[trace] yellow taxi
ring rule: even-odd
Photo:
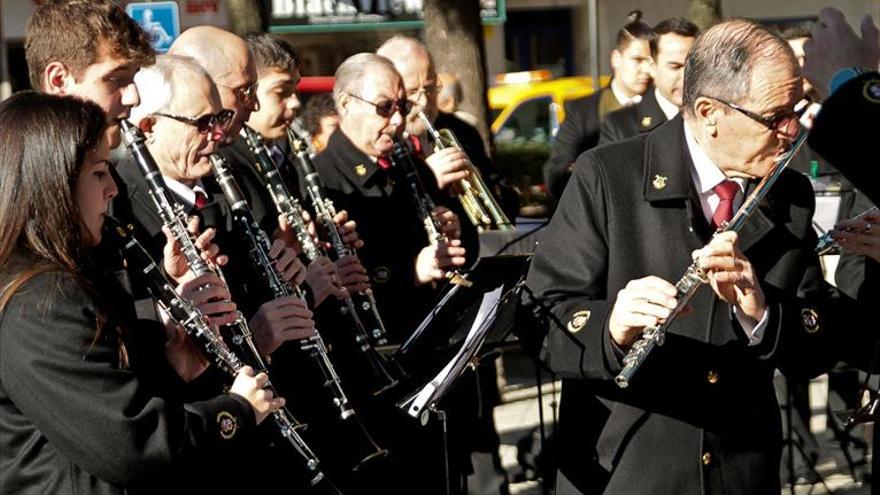
[[[489,105],[492,115],[491,129],[496,141],[507,142],[515,141],[547,144],[564,118],[564,104],[568,101],[589,95],[594,91],[591,77],[583,76],[552,79],[549,70],[536,70],[501,74],[496,77],[496,84],[489,89],[488,94]],[[601,76],[600,86],[607,85],[610,76]]]

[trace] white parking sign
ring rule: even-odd
[[[126,6],[126,12],[131,17],[148,33],[151,38],[154,49],[160,53],[165,53],[180,33],[180,25],[178,5],[173,1],[165,1],[163,2],[155,2],[133,3]]]

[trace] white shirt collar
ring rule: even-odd
[[[186,205],[191,207],[195,204],[196,190],[200,191],[204,194],[207,194],[200,180],[193,188],[189,186],[169,177],[163,175],[163,178],[168,188],[176,195],[183,200]]]
[[[684,125],[686,143],[694,166],[690,171],[698,192],[702,194],[711,192],[713,188],[727,178],[724,174],[708,156],[702,148],[696,141],[686,121]],[[745,179],[737,178],[731,180],[735,181],[740,186],[740,190],[744,192]]]
[[[660,93],[659,89],[655,88],[654,91],[655,97],[657,101],[660,108],[668,120],[670,120],[673,118],[679,113],[680,109],[679,107],[667,99]]]
[[[628,106],[636,104],[640,102],[643,96],[639,95],[636,95],[630,98],[618,87],[618,83],[616,79],[611,80],[610,88],[612,93],[620,105],[624,106]]]
[[[712,189],[727,178],[723,172],[716,166],[697,142],[685,121],[684,126],[686,143],[693,163],[690,174],[699,195],[702,210],[707,221],[711,221],[714,212],[721,200]],[[732,179],[739,185],[739,192],[733,202],[734,212],[741,205],[744,195],[746,180],[739,178]]]

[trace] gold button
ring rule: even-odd
[[[707,375],[707,379],[708,383],[715,385],[719,380],[719,376],[718,373],[714,370],[710,370]]]
[[[708,452],[704,452],[701,457],[703,465],[707,466],[711,464],[712,460],[712,454]]]

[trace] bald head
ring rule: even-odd
[[[235,115],[227,133],[227,143],[235,139],[244,123],[248,120],[257,105],[256,90],[257,72],[254,58],[245,40],[230,32],[211,26],[197,26],[184,31],[171,46],[169,54],[187,56],[199,62],[217,85],[223,107],[234,111]]]
[[[437,96],[438,92],[438,86],[436,70],[431,55],[426,46],[416,39],[402,36],[395,36],[387,41],[377,50],[377,54],[385,57],[392,61],[397,71],[401,75],[407,97],[413,104],[413,111],[407,116],[406,131],[414,135],[422,135],[427,131],[419,115],[423,111],[431,121],[435,120],[438,114]]]
[[[418,40],[414,38],[402,36],[394,36],[381,45],[377,50],[376,53],[387,58],[393,62],[396,67],[409,64],[429,64],[433,65],[433,60],[429,51],[425,45]]]
[[[184,31],[175,41],[169,50],[169,54],[190,57],[198,61],[215,81],[221,83],[238,73],[246,71],[248,63],[253,63],[248,46],[245,40],[233,33],[211,26],[197,26]]]

